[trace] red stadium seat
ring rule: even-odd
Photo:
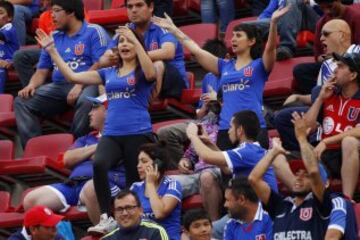
[[[195,195],[188,197],[184,199],[183,198],[182,206],[182,210],[185,211],[196,208],[202,208],[203,206],[203,202],[201,197],[198,193],[197,195]]]
[[[9,94],[0,94],[0,128],[3,127],[12,127],[16,125],[15,115],[13,111],[13,96]]]
[[[0,212],[4,212],[8,211],[11,205],[11,197],[9,192],[4,191],[0,191]]]
[[[87,14],[90,23],[93,23],[101,25],[119,25],[124,24],[128,22],[127,9],[125,8],[118,8],[116,9],[96,10],[88,11],[88,16]]]
[[[194,11],[199,12],[201,11],[201,4],[200,2],[202,1],[198,0],[188,0],[188,8]]]
[[[81,240],[99,240],[100,238],[101,237],[91,236],[90,235],[88,236],[82,237]]]
[[[14,143],[12,141],[8,140],[0,140],[0,160],[10,160],[14,158]]]
[[[70,146],[74,140],[73,134],[62,133],[58,134],[54,134],[44,135],[32,138],[27,142],[24,152],[23,158],[28,158],[38,156],[46,156],[53,160],[56,160],[60,152],[65,152]]]
[[[24,214],[23,213],[11,212],[2,212],[4,213],[0,213],[0,233],[7,232],[8,232],[10,235],[12,231],[9,229],[12,229],[17,228],[22,226]]]
[[[356,217],[358,230],[358,239],[360,239],[360,203],[357,203],[353,205]],[[360,7],[360,4],[359,5]]]
[[[103,9],[103,0],[84,0],[83,2],[84,4],[84,8],[87,10],[85,11],[94,10],[99,10]]]
[[[152,125],[153,129],[153,133],[154,132],[156,133],[159,129],[163,127],[168,126],[179,123],[183,123],[184,122],[192,120],[190,119],[177,119],[173,120],[170,120],[156,123]]]
[[[217,26],[216,24],[208,23],[202,23],[198,24],[195,24],[183,26],[180,27],[180,30],[190,37],[193,40],[201,47],[204,45],[207,40],[211,39],[215,39],[217,36]],[[184,48],[184,51],[185,59],[188,60],[191,58],[191,54],[188,49]]]
[[[315,58],[311,57],[300,57],[296,58],[289,59],[284,61],[276,62],[274,68],[273,68],[268,80],[265,85],[264,92],[263,96],[266,98],[285,97],[293,93],[295,88],[295,82],[293,78],[293,67],[298,64],[302,63],[313,62]]]
[[[180,16],[184,16],[188,15],[188,11],[189,7],[188,4],[188,0],[173,0],[173,16],[175,17]]]
[[[117,8],[121,8],[125,7],[125,0],[112,0],[111,7],[113,9]]]
[[[305,31],[300,31],[297,35],[297,47],[302,48],[307,47],[310,43],[314,43],[315,37],[314,33],[310,32],[311,31],[303,30]]]
[[[23,158],[21,159],[7,161],[3,161],[3,164],[0,164],[0,175],[4,175],[29,186],[36,186],[65,180],[70,171],[63,168],[63,163],[56,160],[59,154],[66,151],[73,142],[73,136],[70,134],[52,134],[50,135],[45,135],[33,138],[29,140],[25,148]]]

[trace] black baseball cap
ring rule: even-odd
[[[337,61],[339,61],[347,65],[353,71],[355,71],[360,74],[360,54],[358,53],[345,53],[344,55],[336,54],[338,53],[333,53],[333,58]]]

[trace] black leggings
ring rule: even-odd
[[[93,168],[94,175],[93,177],[95,190],[101,212],[109,215],[111,211],[111,193],[108,178],[108,171],[122,162],[125,168],[126,182],[126,186],[130,187],[132,183],[140,180],[137,170],[139,148],[143,143],[154,142],[154,138],[151,132],[147,134],[119,136],[105,136],[101,137],[96,150]]]

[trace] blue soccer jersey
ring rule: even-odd
[[[109,38],[107,34],[103,28],[97,25],[83,22],[81,29],[77,33],[72,36],[68,36],[65,32],[59,31],[55,31],[53,35],[55,46],[62,58],[74,72],[80,72],[88,70],[91,66],[97,62],[106,50]],[[53,69],[52,80],[55,83],[62,83],[67,81],[52,60],[46,50],[42,50],[37,68],[42,69]]]
[[[224,240],[268,240],[272,239],[272,221],[268,213],[263,210],[260,203],[254,219],[251,223],[245,223],[239,220],[231,219],[226,224],[224,231]]]
[[[214,91],[218,92],[219,88],[220,79],[218,77],[211,73],[207,73],[203,79],[202,82],[202,94],[208,93],[209,86],[213,88]],[[198,103],[198,108],[201,108],[203,104],[203,101],[200,99]]]
[[[234,177],[239,176],[248,176],[259,161],[263,158],[267,151],[259,145],[258,141],[253,143],[243,143],[237,148],[223,152],[227,163],[228,168],[232,171]],[[277,192],[278,190],[277,181],[272,167],[270,167],[263,176],[263,180],[268,183],[273,190]]]
[[[334,194],[332,197],[332,209],[329,224],[327,229],[332,229],[340,231],[343,235],[342,239],[347,240],[357,239],[357,235],[358,231],[355,213],[351,201],[347,200],[340,196]]]
[[[260,58],[254,60],[250,63],[239,70],[235,69],[236,60],[234,59],[229,60],[219,59],[218,62],[218,69],[221,76],[220,85],[223,95],[223,104],[220,116],[220,123],[219,121],[220,130],[226,130],[230,128],[230,123],[231,119],[236,112],[247,110],[251,110],[257,114],[262,128],[266,128],[266,123],[262,114],[263,96],[264,86],[269,74],[265,69],[262,59]]]
[[[330,193],[327,191],[324,192],[323,200],[321,203],[313,193],[309,193],[305,198],[302,204],[296,206],[293,197],[288,197],[284,198],[272,190],[268,203],[264,207],[269,214],[273,221],[273,240],[294,239],[299,240],[320,239],[324,239],[325,233],[329,222],[330,214],[332,207]]]
[[[140,73],[136,81],[135,74],[135,70],[124,76],[118,76],[118,70],[115,66],[109,68],[99,69],[98,72],[105,86],[107,96],[108,104],[107,116],[105,121],[104,134],[106,136],[119,136],[137,134],[147,133],[152,131],[151,119],[148,110],[148,101],[151,94],[153,83],[146,80],[143,72]]]
[[[68,179],[87,179],[85,178],[91,179],[93,176],[93,160],[89,158],[89,159],[83,161],[74,166]],[[77,139],[69,149],[70,150],[84,147],[99,143],[99,136],[97,132],[94,132]],[[111,169],[108,173],[109,178],[112,182],[116,182],[119,187],[124,188],[125,186],[125,170],[123,165],[119,165]]]
[[[180,240],[181,230],[181,226],[180,222],[181,216],[181,209],[182,191],[180,183],[166,176],[162,180],[157,190],[157,194],[161,197],[172,197],[176,199],[178,203],[174,210],[167,217],[163,219],[156,219],[152,210],[150,203],[149,198],[145,196],[145,181],[135,183],[131,186],[131,190],[132,190],[138,194],[142,207],[144,211],[145,218],[152,220],[164,227],[168,235],[170,240]]]
[[[6,23],[3,27],[0,28],[0,36],[1,34],[3,38],[4,39],[0,41],[0,59],[4,60],[8,60],[11,61],[14,53],[18,50],[20,46],[18,40],[14,26],[10,23]]]
[[[160,49],[163,44],[169,42],[175,44],[175,55],[174,59],[167,61],[166,62],[176,67],[181,75],[188,89],[189,85],[187,78],[184,59],[184,55],[182,46],[172,33],[170,33],[166,30],[152,23],[150,23],[149,29],[145,32],[143,37],[146,50],[149,51]],[[109,45],[109,49],[118,46],[118,35],[115,35],[112,42]],[[136,26],[131,22],[128,27],[135,30]]]

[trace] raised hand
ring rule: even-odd
[[[164,14],[165,18],[155,17],[157,16],[152,17],[151,20],[153,23],[171,32],[173,32],[175,31],[177,27],[176,26],[173,22],[171,18],[165,13]]]
[[[282,143],[280,139],[281,138],[274,137],[276,138],[272,138],[272,150],[275,151],[279,154],[281,153],[282,154],[288,154],[288,151],[287,151],[283,148]]]
[[[308,125],[305,118],[303,116],[296,112],[293,112],[292,115],[293,119],[291,120],[294,125],[295,129],[294,127],[296,137],[298,140],[303,139],[307,139],[308,134],[309,134],[311,129]]]
[[[138,40],[135,35],[133,31],[129,28],[126,26],[119,26],[117,30],[115,31],[120,35],[119,37],[123,36],[130,42],[134,44],[137,42],[138,42]]]
[[[277,9],[272,15],[271,20],[272,21],[278,22],[278,20],[288,12],[291,6],[292,5],[287,5],[286,7]]]
[[[36,31],[36,35],[35,38],[37,41],[41,46],[43,48],[46,50],[47,50],[54,45],[54,40],[52,36],[47,34],[41,29],[38,28]]]
[[[318,97],[322,99],[323,100],[329,97],[333,94],[336,87],[336,81],[334,76],[333,78],[329,79],[322,87]]]

